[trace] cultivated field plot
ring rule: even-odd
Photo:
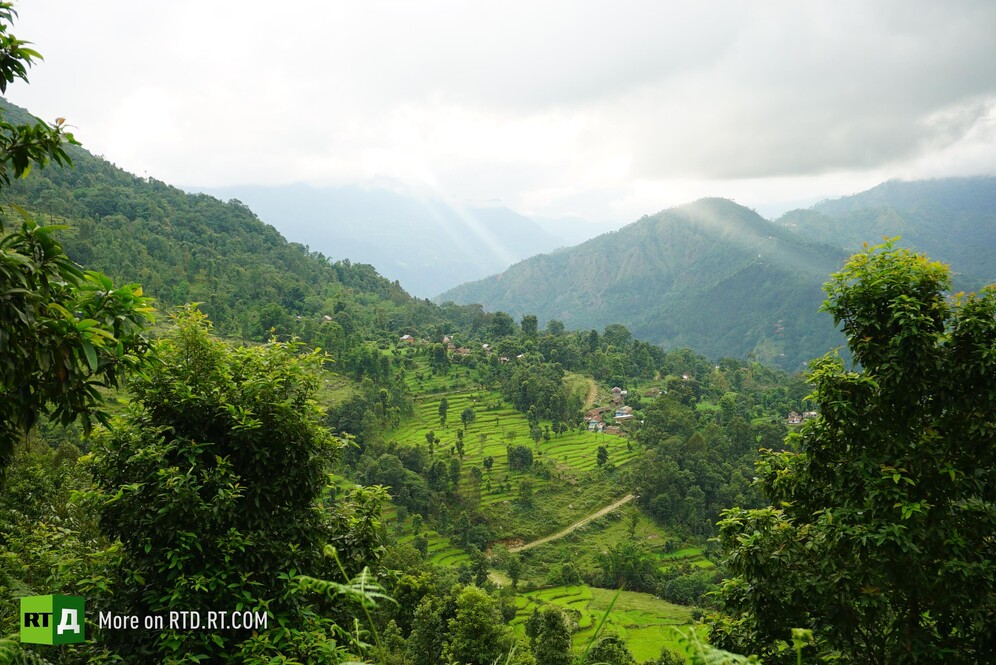
[[[447,537],[431,529],[424,529],[428,539],[428,561],[435,564],[447,566],[454,566],[469,562],[470,558],[466,552],[451,544]],[[398,538],[398,542],[410,544],[414,541],[414,535],[409,533]]]
[[[525,623],[534,610],[551,603],[568,611],[575,624],[574,643],[575,650],[580,653],[594,635],[596,628],[608,612],[601,634],[617,634],[624,640],[638,662],[656,658],[664,647],[680,652],[676,629],[691,630],[692,609],[668,603],[649,594],[625,591],[620,592],[579,585],[554,587],[521,594],[516,598],[517,615],[512,624],[520,634],[525,635]]]
[[[463,449],[461,493],[467,496],[478,496],[481,507],[519,500],[521,481],[528,477],[539,500],[544,490],[554,486],[563,491],[578,483],[583,475],[597,469],[597,448],[604,445],[608,452],[608,465],[620,466],[637,456],[636,444],[621,437],[575,430],[560,434],[550,433],[550,440],[541,439],[537,444],[530,436],[530,426],[525,416],[507,405],[496,392],[472,391],[437,394],[417,399],[415,417],[388,434],[387,438],[403,445],[429,447],[426,436],[431,430],[436,440],[433,446],[435,455],[457,455],[459,431],[463,430]],[[546,467],[548,475],[509,470],[507,463],[506,448],[510,444],[528,446],[533,452],[535,465]],[[579,500],[576,510],[557,523],[545,525],[550,533],[584,516],[589,506]],[[461,415],[468,407],[474,411],[474,419],[464,430]],[[443,399],[447,400],[446,420],[442,423],[438,407]],[[471,470],[474,466],[481,470],[481,483],[475,483]],[[492,457],[492,466],[489,471],[484,464],[485,457]],[[552,423],[540,421],[540,427],[545,428]]]

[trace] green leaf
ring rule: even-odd
[[[84,351],[88,365],[90,366],[91,370],[96,370],[98,366],[98,361],[96,351],[92,343],[87,340],[82,340],[81,345]]]

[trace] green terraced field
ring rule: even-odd
[[[571,611],[575,621],[574,648],[579,653],[583,651],[607,611],[609,614],[602,629],[602,634],[614,633],[623,638],[638,662],[656,658],[663,646],[681,653],[675,628],[691,629],[691,609],[665,602],[649,594],[625,591],[619,592],[579,585],[547,588],[518,595],[516,599],[517,615],[511,624],[524,636],[524,624],[534,610],[547,604],[554,604]]]
[[[435,445],[435,455],[455,455],[458,431],[462,429],[460,415],[468,407],[474,410],[476,418],[465,430],[460,494],[478,500],[482,508],[494,507],[498,514],[508,513],[512,523],[502,537],[528,540],[555,532],[618,498],[620,491],[590,476],[597,475],[596,451],[600,444],[608,449],[610,465],[621,466],[637,455],[636,445],[620,437],[574,430],[535,444],[529,436],[529,425],[525,416],[507,405],[497,392],[478,390],[427,395],[417,399],[415,416],[386,436],[397,444],[427,447],[426,434],[431,430],[439,441]],[[533,528],[524,529],[513,505],[519,497],[519,486],[525,477],[533,484],[536,503],[546,510]],[[549,480],[534,472],[511,471],[507,466],[506,446],[510,443],[529,446],[534,451],[534,463],[548,468]],[[440,424],[439,405],[444,397],[449,402],[446,424]],[[482,470],[483,478],[479,485],[473,481],[471,470],[474,466]],[[576,488],[583,478],[586,487],[585,496],[579,498]],[[494,461],[491,471],[486,471],[482,461],[489,455]],[[541,427],[551,423],[541,422]],[[566,496],[572,500],[561,501]]]
[[[431,529],[424,529],[428,539],[428,558],[430,562],[441,565],[455,566],[469,561],[469,555],[464,551],[452,545],[448,538]],[[412,543],[415,537],[411,534],[407,534],[397,539],[399,543]]]

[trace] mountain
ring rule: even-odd
[[[817,311],[824,297],[821,286],[829,274],[840,267],[847,254],[828,245],[811,242],[737,204],[723,199],[705,199],[667,210],[588,241],[576,247],[530,258],[496,275],[449,290],[436,299],[441,302],[478,303],[518,315],[532,313],[545,320],[557,319],[574,328],[600,328],[612,323],[623,323],[640,339],[671,346],[687,346],[712,357],[756,355],[758,359],[796,370],[807,360],[843,342],[828,316]]]
[[[554,236],[528,218],[502,206],[463,206],[436,198],[419,197],[379,187],[313,187],[302,184],[284,186],[241,186],[198,190],[226,200],[234,198],[244,203],[288,237],[332,257],[375,265],[384,276],[397,281],[415,296],[429,297],[455,285],[495,273],[524,258],[568,244],[564,236]]]
[[[914,181],[890,181],[856,195],[823,202],[805,210],[790,211],[775,222],[815,241],[837,244],[853,252],[865,242],[876,245],[885,237],[902,236],[900,244],[925,253],[932,258],[951,264],[958,273],[955,284],[962,289],[975,288],[996,281],[996,177],[973,177]]]
[[[189,194],[154,179],[136,177],[79,147],[69,146],[74,168],[47,167],[33,170],[28,178],[16,180],[4,190],[2,202],[21,206],[44,224],[68,224],[57,236],[69,256],[88,269],[102,271],[117,282],[137,282],[159,301],[161,309],[189,302],[200,302],[220,333],[251,340],[266,340],[272,332],[297,335],[339,355],[364,340],[383,335],[387,324],[394,330],[436,316],[435,307],[413,298],[367,265],[345,261],[336,262],[299,244],[288,242],[275,228],[261,221],[247,206],[237,202],[226,203],[206,194]],[[32,122],[27,111],[0,100],[5,120],[17,123]]]

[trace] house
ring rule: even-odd
[[[408,344],[412,344],[415,342],[415,338],[412,335],[406,334],[400,337],[400,341]]]
[[[617,426],[608,426],[604,428],[604,433],[619,436],[624,436],[621,428]]]
[[[791,411],[787,417],[787,424],[800,424],[803,419],[801,415],[795,411]]]
[[[614,417],[616,422],[625,422],[634,419],[636,417],[632,414],[619,414],[617,413]]]
[[[588,431],[597,433],[603,431],[606,427],[604,423],[599,420],[589,420],[587,423],[587,427]]]
[[[458,354],[462,356],[467,356],[471,354],[471,350],[469,348],[463,347],[459,347],[454,351]]]
[[[506,356],[500,356],[499,358],[499,362],[502,363],[507,363],[509,360],[510,359]]]
[[[330,322],[333,320],[331,316],[327,315],[325,315],[324,314],[323,319],[326,322]]]
[[[612,388],[610,392],[611,392],[613,396],[618,396],[622,393],[622,389],[617,386]]]
[[[807,411],[802,414],[802,418],[804,421],[807,420],[815,418],[818,416],[818,413],[814,411]]]
[[[445,335],[442,339],[442,343],[447,345],[451,344],[452,340],[450,336],[449,335]]]
[[[616,410],[614,418],[615,417],[616,419],[628,416],[632,418],[633,408],[629,406],[624,406]]]
[[[486,352],[488,352],[490,348],[490,344],[485,343],[481,345],[482,350]]]

